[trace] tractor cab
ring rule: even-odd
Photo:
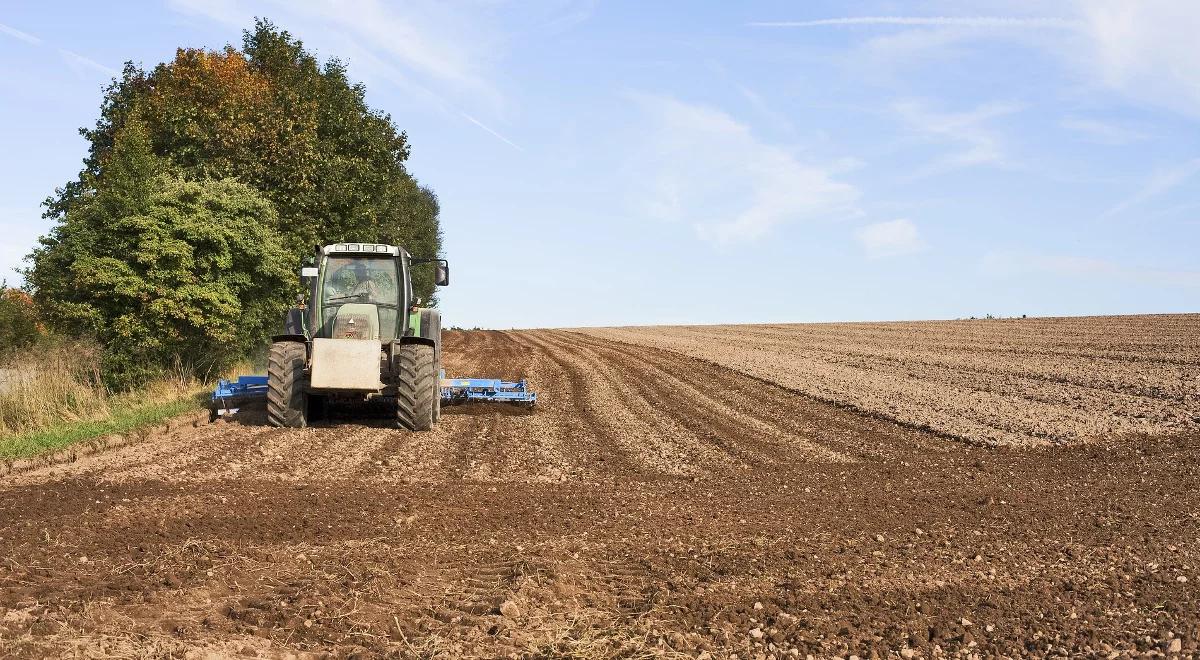
[[[389,249],[397,252],[336,251],[340,245],[334,245],[334,250],[325,252],[317,281],[313,283],[310,307],[315,338],[360,339],[388,342],[403,335],[405,318],[411,291],[408,286],[407,259],[400,258],[400,248],[370,245],[364,247]]]

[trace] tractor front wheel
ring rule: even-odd
[[[438,382],[434,347],[420,344],[402,344],[395,353],[393,369],[396,380],[396,411],[398,427],[413,431],[427,431],[431,429],[435,420],[435,408],[438,403],[437,390]]]
[[[293,341],[281,341],[272,344],[269,355],[267,409],[268,420],[273,426],[299,428],[307,425],[307,399],[308,379],[305,373],[307,352],[305,344]]]

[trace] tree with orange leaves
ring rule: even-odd
[[[278,213],[273,227],[298,262],[315,244],[351,240],[405,245],[412,253],[430,257],[442,252],[437,197],[410,175],[405,166],[409,153],[407,137],[387,115],[366,105],[364,86],[350,82],[344,64],[335,59],[320,64],[292,35],[261,19],[251,31],[245,31],[241,50],[231,47],[216,51],[180,48],[173,59],[148,72],[130,63],[107,90],[96,127],[80,131],[91,145],[81,175],[47,200],[47,217],[57,221],[81,198],[95,194],[100,175],[125,122],[135,113],[149,133],[153,153],[166,167],[189,180],[236,178],[271,200]],[[415,276],[416,295],[429,300],[433,293],[432,273],[423,268]]]
[[[0,358],[6,357],[15,351],[29,346],[45,333],[45,329],[39,319],[33,298],[26,292],[19,289],[8,287],[5,282],[0,282]]]

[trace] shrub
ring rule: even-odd
[[[43,334],[34,302],[30,295],[21,290],[7,287],[5,283],[0,282],[0,358],[8,356],[19,350],[31,345]]]
[[[106,383],[115,390],[126,390],[161,376],[182,361],[186,369],[205,376],[221,372],[263,340],[287,305],[287,294],[297,286],[288,255],[271,227],[277,222],[273,205],[250,187],[231,179],[186,181],[170,174],[153,174],[163,168],[149,152],[147,140],[138,122],[130,122],[105,168],[98,194],[79,200],[32,254],[33,266],[26,275],[35,288],[36,297],[55,326],[71,335],[96,337],[105,348],[100,368]]]

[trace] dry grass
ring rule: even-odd
[[[110,393],[100,380],[100,350],[95,345],[71,342],[55,342],[47,340],[0,365],[3,376],[0,380],[0,459],[26,457],[106,434],[126,432],[193,409],[198,403],[198,394],[205,385],[180,361],[162,377],[133,392],[117,394]]]
[[[99,379],[99,350],[93,346],[65,343],[41,345],[11,359],[3,367],[10,376],[0,388],[0,436],[27,433],[68,422],[102,419],[110,414],[109,396]]]

